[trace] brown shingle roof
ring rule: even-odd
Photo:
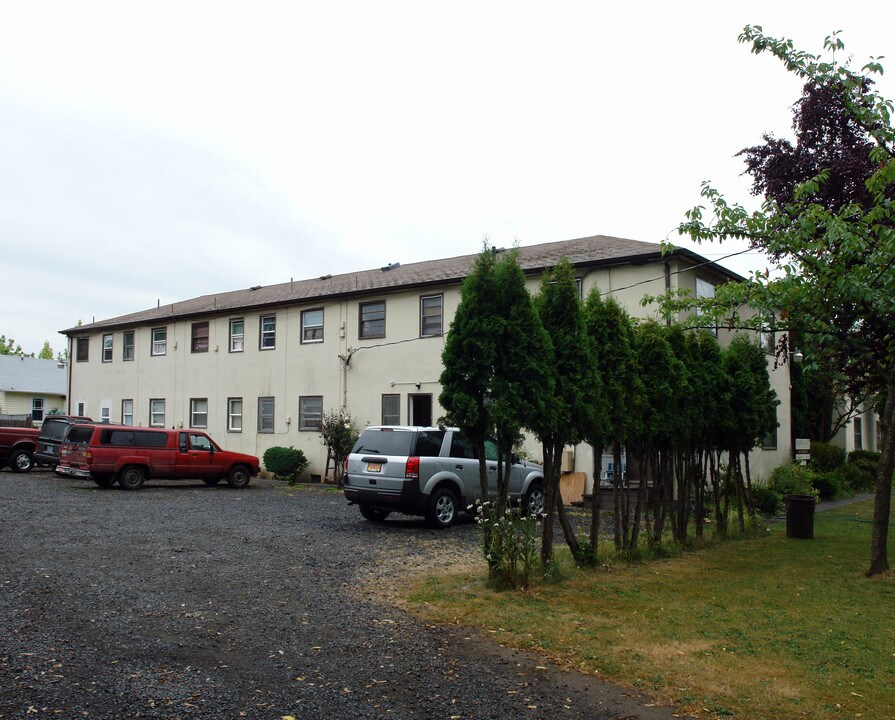
[[[467,276],[474,264],[477,254],[394,266],[387,270],[380,268],[203,296],[60,331],[69,336],[96,330],[165,322],[171,319],[211,315],[229,311],[242,311],[335,298],[368,295],[399,289],[458,283]],[[603,266],[656,259],[662,255],[660,244],[605,236],[593,236],[571,240],[554,242],[518,248],[518,261],[525,273],[538,273],[555,266],[563,256],[576,266],[584,265]],[[700,262],[705,259],[689,251],[676,249],[675,254],[689,255]]]

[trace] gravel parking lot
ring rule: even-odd
[[[425,626],[394,603],[395,589],[420,574],[478,560],[475,527],[469,522],[439,533],[408,517],[378,525],[368,523],[336,493],[319,488],[291,489],[273,481],[256,480],[245,490],[206,486],[200,482],[150,483],[140,491],[101,490],[90,482],[60,478],[45,470],[22,476],[3,470],[0,483],[0,718],[228,718],[361,720],[367,718],[640,718],[654,720],[674,717],[669,709],[655,708],[613,686],[547,666],[542,659],[502,648],[466,628]]]

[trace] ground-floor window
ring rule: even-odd
[[[190,427],[195,428],[207,428],[208,406],[208,402],[207,398],[195,398],[190,401],[191,405],[190,416]]]
[[[258,433],[274,433],[274,428],[275,399],[271,397],[259,397],[258,402]]]
[[[121,421],[122,425],[133,426],[133,418],[134,408],[132,399],[123,399],[121,407]]]
[[[32,401],[31,417],[33,422],[42,422],[44,418],[44,399],[40,398],[33,398]]]
[[[382,394],[382,412],[381,421],[382,425],[400,425],[400,394]]]
[[[166,401],[163,399],[150,399],[150,419],[149,417],[150,426],[157,427],[165,427],[165,407]]]
[[[299,398],[299,430],[318,431],[322,428],[323,401],[322,396],[304,396]]]
[[[242,398],[228,398],[228,407],[227,428],[229,432],[242,432],[243,408],[243,403]]]

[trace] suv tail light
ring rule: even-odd
[[[420,457],[412,456],[407,459],[405,467],[405,478],[410,478],[415,479],[419,478],[419,473]]]

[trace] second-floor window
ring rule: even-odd
[[[301,343],[307,343],[322,342],[324,338],[323,334],[324,328],[324,313],[323,309],[306,310],[301,312]]]
[[[151,353],[153,356],[166,354],[167,344],[167,330],[165,326],[160,328],[153,328],[151,331],[152,342],[151,347]]]
[[[376,301],[378,302],[361,303],[359,309],[359,337],[360,339],[385,337],[385,322],[386,314],[385,301]]]
[[[244,348],[244,319],[240,318],[236,319],[231,319],[229,323],[229,352],[242,352]]]
[[[113,358],[113,334],[103,334],[103,339],[102,362],[111,362]]]
[[[260,334],[259,347],[261,350],[274,349],[276,345],[276,315],[267,315],[260,318]]]
[[[205,322],[192,323],[191,334],[191,351],[195,353],[202,352],[208,352],[209,346],[209,324],[206,320]]]
[[[135,348],[135,335],[134,331],[127,331],[123,333],[122,340],[122,359],[125,361],[133,361],[135,356],[134,346]]]
[[[420,297],[420,337],[438,336],[442,335],[443,329],[443,295],[432,295]]]
[[[76,338],[76,354],[75,356],[76,362],[88,362],[89,358],[89,338],[85,337]]]

